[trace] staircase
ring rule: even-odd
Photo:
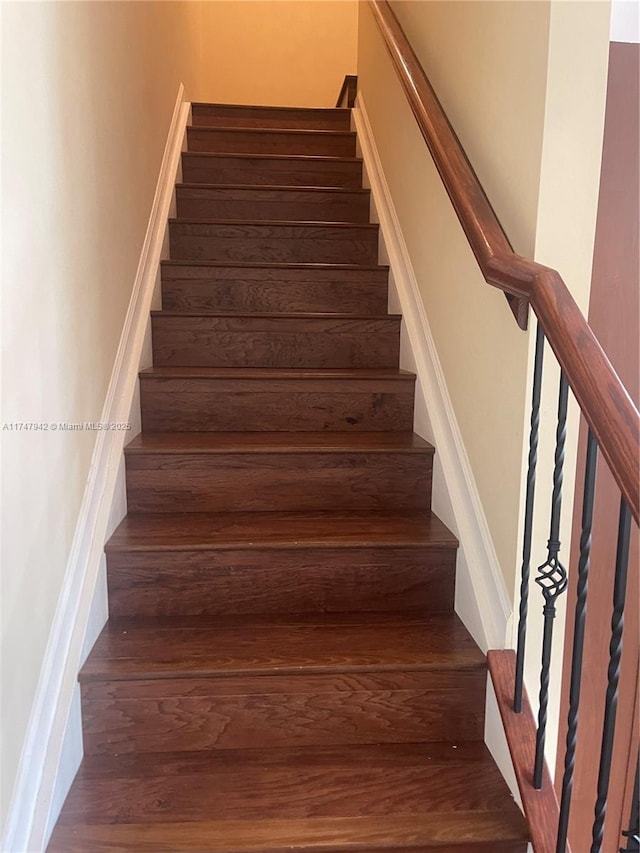
[[[162,268],[163,310],[152,314],[154,366],[140,374],[143,432],[125,448],[129,513],[107,545],[110,618],[81,672],[85,757],[50,841],[50,853],[113,851],[232,853],[300,851],[412,851],[525,853],[526,826],[483,743],[486,661],[453,611],[456,539],[430,511],[433,447],[412,433],[414,376],[398,369],[400,317],[387,314],[387,268],[378,265],[378,226],[369,222],[369,193],[364,188],[348,111],[224,106],[195,104],[170,233],[171,257]]]

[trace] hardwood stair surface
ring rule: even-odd
[[[162,310],[152,312],[153,366],[139,373],[142,432],[125,447],[128,513],[105,546],[110,618],[80,672],[85,756],[48,845],[49,853],[189,853],[315,853],[435,851],[442,853],[525,853],[528,837],[525,823],[483,742],[486,661],[453,609],[457,539],[430,510],[434,447],[412,432],[416,376],[399,368],[401,318],[387,312],[388,268],[378,263],[378,225],[369,222],[370,194],[364,187],[349,110],[194,104],[176,197],[176,218],[169,222],[170,258],[161,264]]]

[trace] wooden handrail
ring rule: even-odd
[[[345,99],[347,100],[346,107],[350,109],[354,107],[357,90],[357,75],[346,75],[342,84],[336,104],[336,108],[342,107]]]
[[[537,317],[617,483],[636,520],[640,524],[640,490],[638,484],[640,465],[640,417],[637,409],[558,272],[515,253],[435,93],[387,0],[369,0],[369,4],[418,124],[485,280],[518,300],[519,304],[512,307],[522,328],[522,302],[530,304]]]

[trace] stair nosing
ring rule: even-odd
[[[359,157],[329,156],[331,155],[302,155],[280,154],[249,153],[247,152],[204,152],[182,151],[182,157],[197,157],[220,158],[227,158],[232,157],[244,159],[259,159],[282,160],[305,161],[314,161],[335,163],[336,162],[344,162],[363,165],[363,159]]]
[[[203,131],[207,133],[225,132],[259,134],[269,133],[300,134],[309,136],[318,135],[326,137],[343,136],[349,137],[355,139],[357,135],[355,131],[347,130],[316,129],[312,128],[290,128],[258,127],[254,126],[240,127],[217,125],[197,125],[189,124],[186,129],[190,131],[194,130],[198,132]]]
[[[241,513],[194,513],[199,519],[212,524],[222,518],[234,522],[234,516],[241,515],[240,527],[249,537],[245,539],[235,536],[230,532],[219,534],[219,540],[206,540],[195,531],[191,541],[182,540],[171,542],[165,540],[160,545],[155,542],[135,541],[135,522],[142,521],[156,523],[161,527],[180,518],[179,514],[148,513],[131,514],[118,526],[105,545],[105,553],[110,554],[199,552],[214,551],[330,550],[389,549],[401,550],[410,549],[430,550],[441,549],[455,550],[460,546],[457,537],[430,511],[423,511],[410,514],[415,522],[429,523],[429,528],[405,536],[399,541],[395,530],[396,539],[367,537],[363,534],[346,539],[343,532],[339,540],[332,540],[330,533],[305,539],[295,527],[296,520],[309,521],[317,525],[320,519],[331,530],[336,519],[345,520],[346,513],[281,512],[271,513],[279,524],[288,522],[291,533],[279,539],[266,539],[258,533],[251,534],[252,529],[251,520],[264,520],[264,513],[248,512]],[[395,520],[393,513],[370,513],[371,519],[379,524],[381,520]],[[134,527],[123,535],[119,532],[121,527]],[[438,524],[435,531],[430,528],[434,519]],[[406,515],[401,515],[401,519],[406,521]]]
[[[150,311],[151,317],[182,318],[200,318],[269,319],[336,320],[340,319],[349,320],[371,320],[380,321],[391,320],[398,323],[402,318],[401,314],[377,314],[310,312],[295,312],[291,313],[281,312],[251,312],[247,313],[237,312],[222,312],[218,311],[210,312],[204,311],[188,312],[157,309]]]
[[[327,227],[343,229],[361,229],[373,232],[379,230],[379,223],[359,223],[328,220],[282,220],[222,219],[218,218],[210,219],[201,219],[190,217],[172,217],[168,219],[170,225],[176,224],[199,225],[249,226],[268,227],[276,226],[291,227],[309,227],[318,228]]]
[[[260,110],[284,111],[299,112],[308,112],[331,113],[350,114],[350,108],[338,107],[332,108],[265,105],[215,102],[191,102],[191,106],[198,108],[202,107],[247,110],[253,109]]]
[[[293,262],[289,263],[283,262],[252,262],[224,261],[189,259],[163,259],[160,266],[169,266],[174,265],[187,267],[192,266],[198,266],[216,268],[263,269],[302,269],[312,271],[366,271],[389,272],[389,265],[318,263]]]
[[[326,192],[338,194],[347,194],[370,195],[372,190],[365,188],[325,187],[319,186],[285,185],[236,184],[205,183],[189,182],[180,182],[175,185],[177,189],[198,189],[266,191],[307,192]]]
[[[383,368],[379,369],[337,368],[333,369],[313,368],[260,368],[240,367],[236,368],[196,367],[151,367],[140,369],[138,374],[141,378],[146,377],[171,378],[224,378],[229,379],[238,378],[271,379],[281,380],[288,379],[297,380],[304,379],[325,381],[330,380],[342,381],[351,380],[360,381],[369,380],[374,381],[382,379],[387,380],[397,379],[410,382],[416,381],[416,374],[408,370]]]
[[[313,454],[340,455],[369,454],[373,455],[398,454],[434,456],[435,447],[415,433],[402,431],[382,433],[398,440],[386,446],[367,446],[366,440],[372,436],[379,437],[380,433],[356,432],[351,433],[337,432],[309,432],[300,433],[278,432],[176,432],[162,433],[143,432],[134,437],[124,448],[125,455],[149,456],[154,455],[190,455],[194,456],[229,455],[298,455]],[[235,443],[230,445],[216,444],[216,438],[219,442],[222,436],[228,438],[233,435]],[[292,435],[302,436],[300,446],[287,441]],[[266,437],[277,439],[276,443],[268,445],[263,444]],[[316,441],[321,436],[326,440],[336,442],[332,445]],[[401,437],[411,437],[411,443],[401,443]],[[165,437],[166,443],[159,441],[160,437]]]

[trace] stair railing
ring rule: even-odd
[[[631,525],[640,521],[640,419],[638,411],[558,272],[515,253],[437,97],[387,0],[369,0],[369,5],[415,117],[486,282],[503,290],[520,327],[526,330],[529,305],[537,318],[521,573],[517,653],[489,652],[489,664],[536,853],[569,852],[568,828],[575,764],[584,644],[597,459],[600,454],[608,465],[621,494],[606,691],[590,853],[602,853],[619,689]],[[588,427],[582,519],[564,768],[559,803],[544,759],[550,679],[550,665],[556,603],[567,587],[568,573],[560,558],[560,524],[569,390],[573,393]],[[547,559],[536,571],[535,582],[542,592],[544,617],[537,726],[533,722],[524,686],[524,658],[526,642],[543,362],[549,346],[560,364],[556,437]],[[622,852],[638,850],[637,783],[619,844]]]

